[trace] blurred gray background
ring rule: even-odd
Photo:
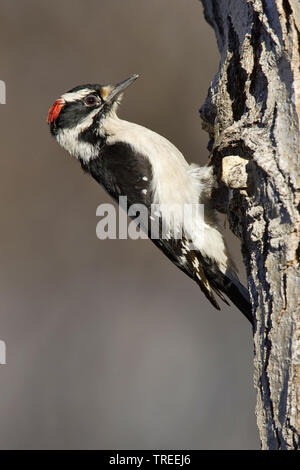
[[[1,0],[0,78],[7,83],[7,105],[0,105],[1,133],[1,245],[0,280],[1,292],[0,337],[7,344],[7,365],[0,365],[0,448],[114,449],[182,448],[197,449],[254,449],[259,447],[255,418],[255,395],[253,384],[251,327],[235,308],[223,306],[221,313],[213,309],[194,283],[169,262],[148,240],[121,240],[101,241],[96,238],[96,206],[111,200],[92,179],[82,173],[80,165],[63,151],[50,136],[45,120],[49,107],[62,92],[84,82],[115,83],[137,72],[141,77],[127,92],[120,110],[120,116],[144,125],[164,135],[180,148],[189,161],[204,164],[208,159],[207,135],[201,128],[198,112],[218,65],[218,55],[213,30],[204,22],[201,3],[196,0],[26,0]],[[238,239],[228,235],[236,259],[240,262]],[[241,263],[241,279],[245,279]]]

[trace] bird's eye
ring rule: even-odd
[[[88,95],[84,100],[84,104],[89,107],[91,107],[96,106],[99,102],[98,98],[94,95]]]

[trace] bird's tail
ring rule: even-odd
[[[224,294],[229,298],[236,307],[240,310],[253,326],[254,323],[250,298],[248,291],[239,281],[233,270],[228,270],[224,274],[215,264],[214,268],[202,259],[205,269],[199,272],[195,280],[214,307],[220,310],[220,308],[214,294],[221,298],[228,306],[229,304]]]
[[[237,308],[240,310],[253,326],[253,317],[252,310],[249,293],[247,289],[242,285],[238,279],[230,274],[226,273],[223,278],[223,283],[222,290]]]

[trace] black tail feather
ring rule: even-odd
[[[254,322],[251,303],[249,294],[246,288],[236,279],[229,279],[226,275],[224,281],[224,287],[223,291],[233,303],[244,315],[248,319],[253,327]]]
[[[231,301],[243,314],[253,326],[254,322],[251,305],[250,298],[248,291],[239,281],[237,277],[231,272],[222,273],[216,266],[214,271],[212,271],[211,267],[207,265],[206,268],[206,274],[210,284],[215,293],[224,301],[228,304],[221,293],[225,294]]]

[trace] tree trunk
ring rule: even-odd
[[[299,203],[300,169],[299,165],[300,79],[300,4],[298,0],[202,0],[205,17],[215,31],[221,58],[219,69],[209,89],[207,98],[200,111],[204,127],[211,135],[209,147],[220,185],[218,209],[227,212],[231,230],[240,237],[254,314],[256,318],[254,332],[254,380],[257,391],[257,421],[263,449],[298,449],[300,444],[300,332],[299,279],[300,231]]]

